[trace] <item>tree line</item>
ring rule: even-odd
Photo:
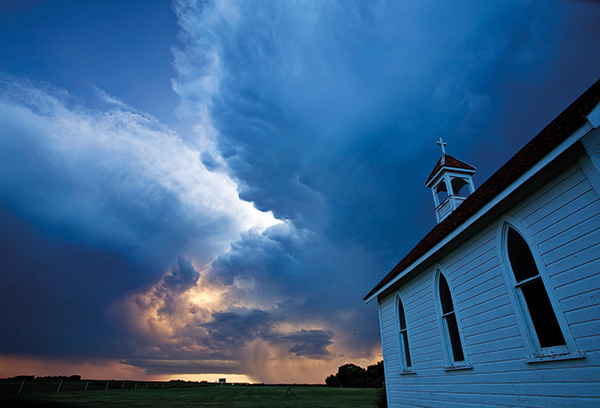
[[[384,371],[383,360],[373,365],[368,366],[366,370],[363,368],[354,364],[350,363],[340,366],[336,374],[332,374],[325,379],[326,385],[332,387],[348,387],[371,388],[382,388],[384,381]]]

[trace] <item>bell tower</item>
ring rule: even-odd
[[[473,182],[472,177],[476,170],[474,167],[446,154],[445,146],[447,145],[440,136],[437,143],[441,148],[441,156],[425,183],[426,187],[430,188],[432,192],[435,205],[436,216],[438,224],[454,211],[475,189]]]

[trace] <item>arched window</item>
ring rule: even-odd
[[[410,352],[409,342],[406,321],[405,314],[402,302],[399,296],[397,299],[398,305],[398,327],[399,347],[404,371],[412,371],[412,362]]]
[[[448,357],[451,359],[451,364],[456,365],[453,363],[462,363],[465,361],[465,357],[453,302],[450,290],[447,282],[443,274],[439,272],[439,279],[438,283],[439,297],[441,309],[441,314],[443,330],[447,340],[446,342],[449,347]]]
[[[530,247],[520,233],[513,228],[508,226],[506,236],[506,249],[509,262],[514,278],[514,286],[521,307],[526,319],[534,329],[530,331],[535,334],[535,339],[541,349],[547,349],[551,355],[554,347],[556,353],[566,349],[566,341],[541,276]]]

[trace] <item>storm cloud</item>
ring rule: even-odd
[[[95,83],[89,97],[19,73],[0,73],[0,303],[14,312],[1,315],[0,323],[11,335],[0,338],[1,354],[84,359],[105,358],[151,375],[206,374],[239,374],[260,382],[321,382],[341,364],[351,362],[364,366],[381,360],[377,311],[360,300],[435,223],[431,193],[422,185],[440,155],[434,140],[441,136],[448,142],[448,152],[478,168],[475,180],[477,186],[596,80],[600,71],[600,44],[599,7],[586,2],[518,2],[488,3],[297,1],[221,1],[175,0],[171,5],[179,36],[172,39],[172,77],[163,78],[178,96],[178,104],[162,108],[177,113],[176,124],[167,126],[163,117],[154,117]]]

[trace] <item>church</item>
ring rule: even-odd
[[[437,224],[364,299],[367,303],[377,300],[378,306],[388,403],[392,407],[600,407],[600,84],[599,80],[527,144],[476,190],[472,180],[476,168],[447,154],[443,140],[438,140],[443,152],[424,185],[432,191]]]

